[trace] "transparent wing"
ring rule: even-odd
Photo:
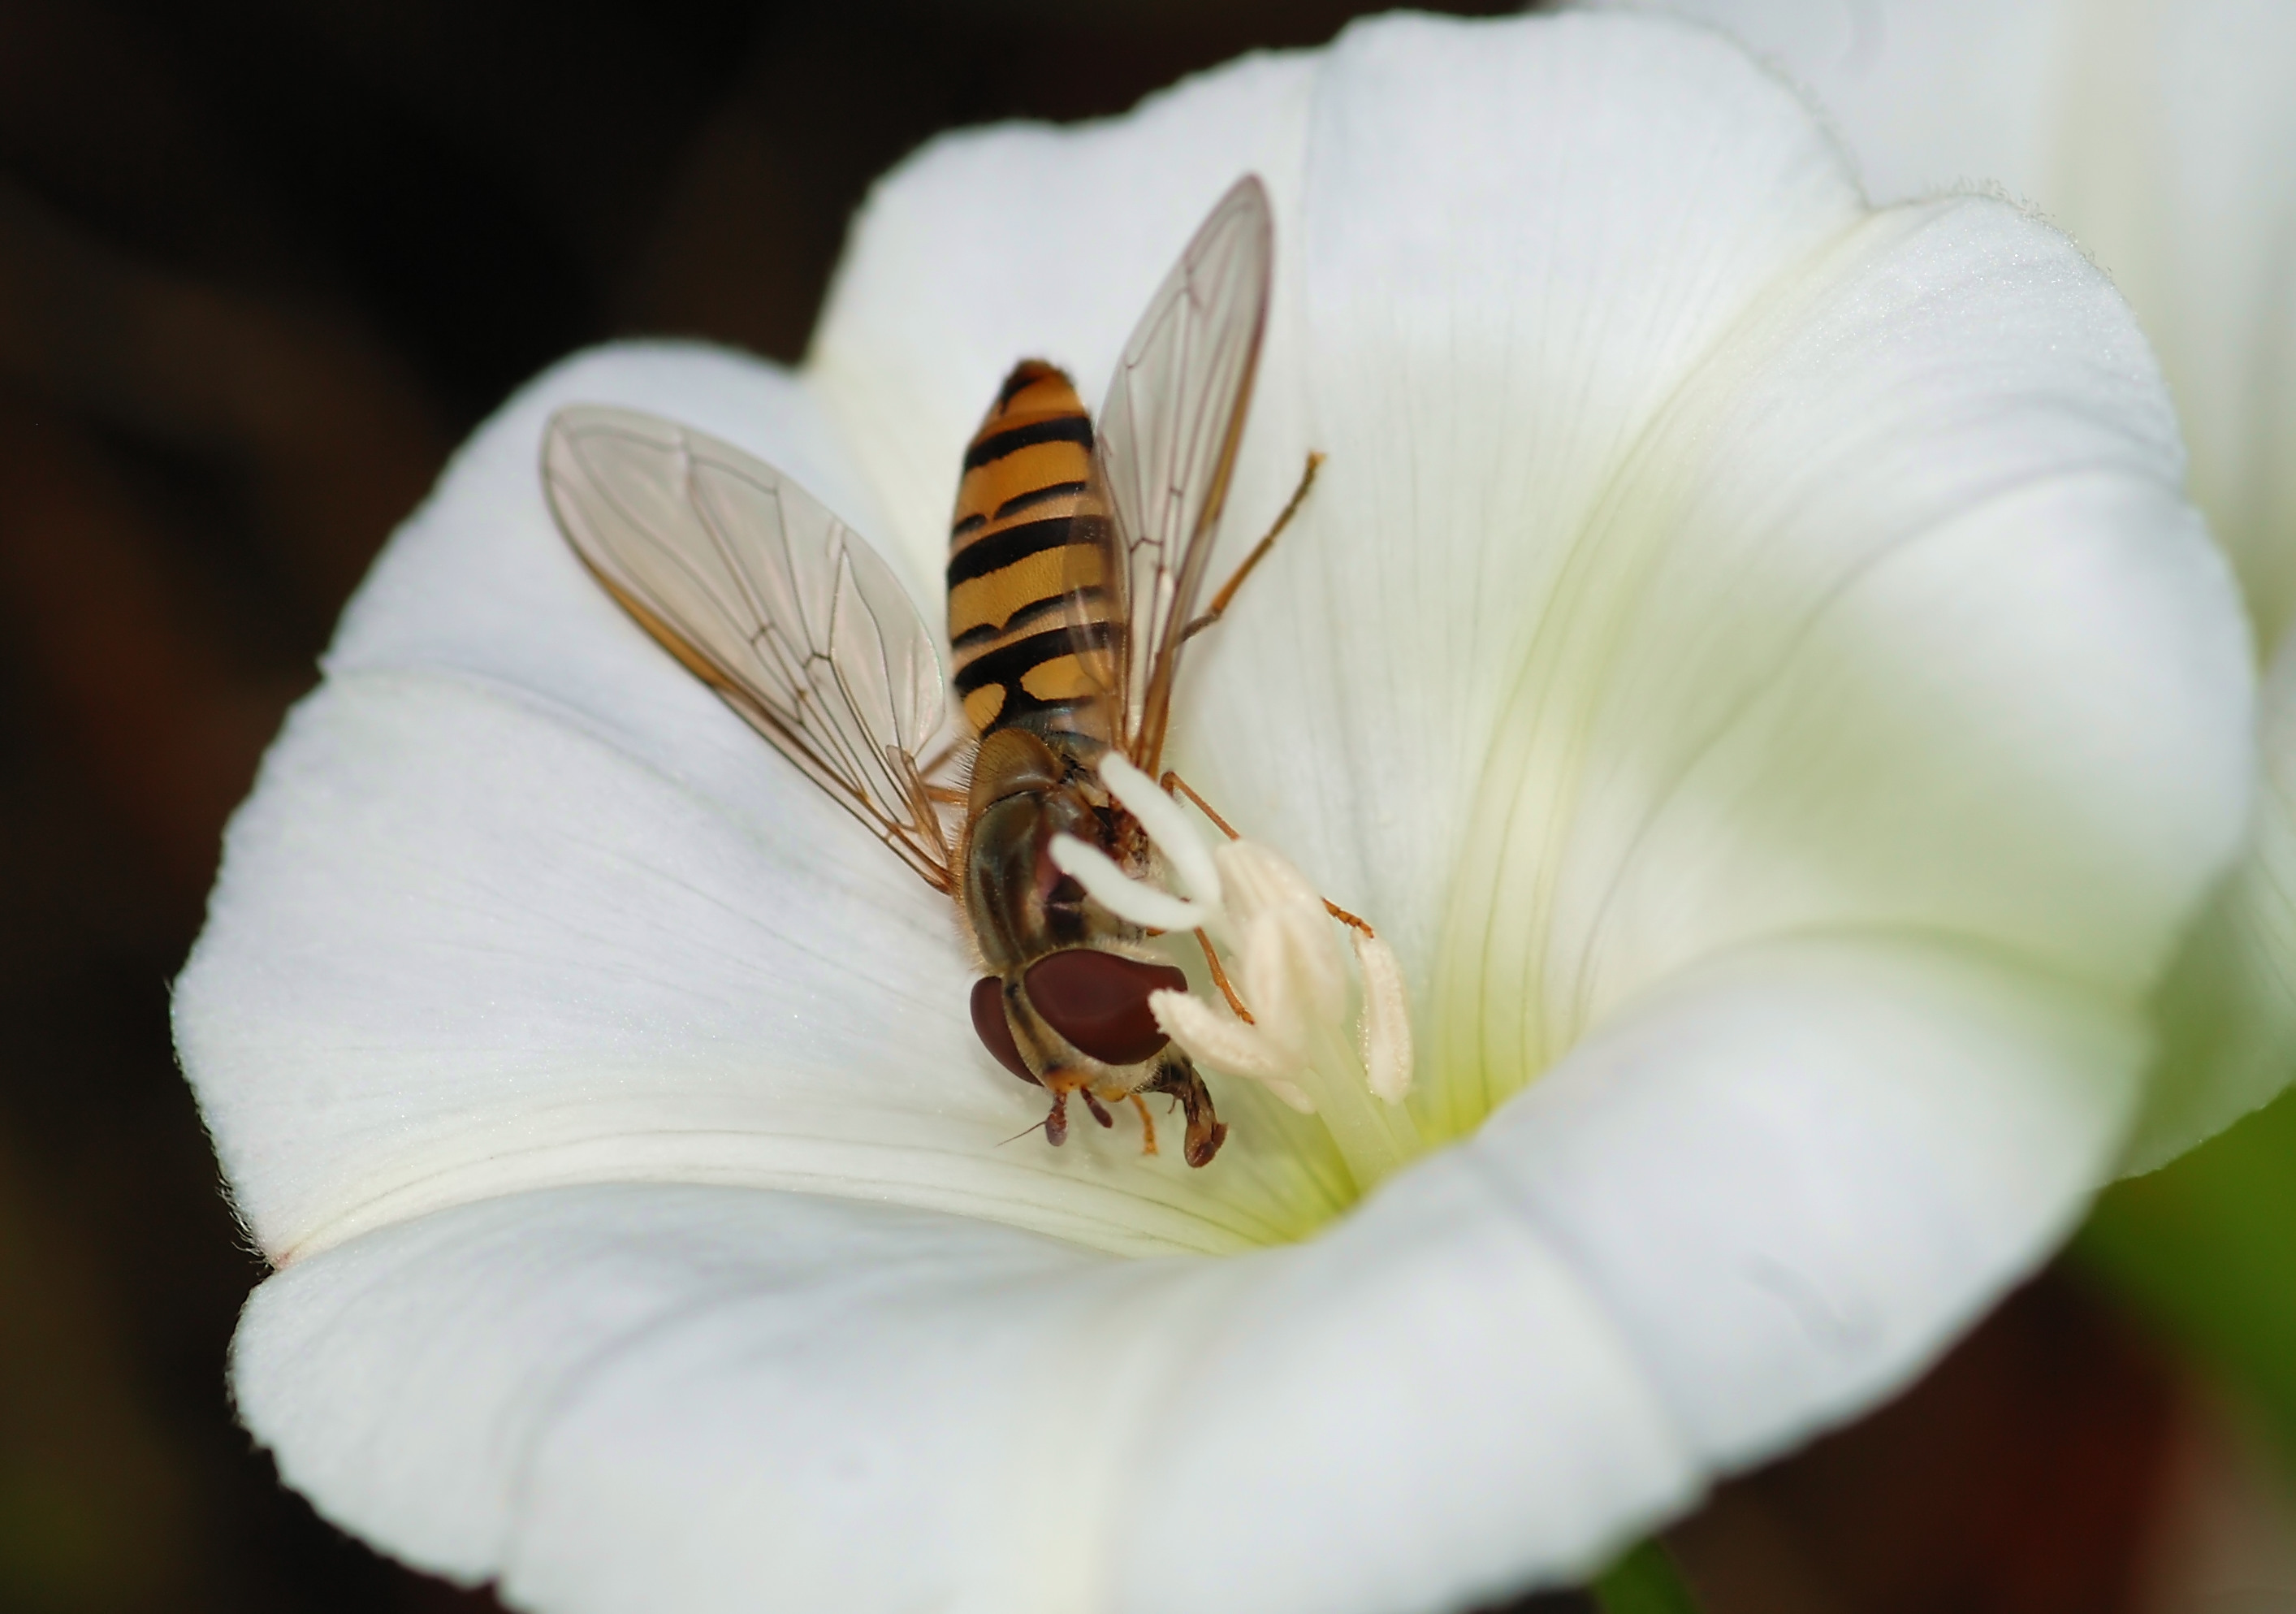
[[[1119,746],[1136,764],[1154,774],[1160,757],[1180,646],[1212,549],[1252,390],[1268,302],[1273,247],[1272,211],[1262,182],[1246,175],[1215,206],[1152,299],[1127,344],[1096,422],[1095,479],[1109,514],[1078,562],[1070,611],[1080,660],[1109,692]]]
[[[949,855],[940,821],[925,793],[915,761],[946,718],[943,673],[932,638],[899,582],[867,544],[789,478],[739,449],[673,422],[627,409],[580,405],[558,411],[545,430],[542,465],[547,496],[561,528],[588,569],[652,635],[938,889],[950,889]]]

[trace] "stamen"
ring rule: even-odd
[[[1097,772],[1112,799],[1132,814],[1191,897],[1208,905],[1219,905],[1224,896],[1218,868],[1183,810],[1144,773],[1113,749],[1103,757]]]
[[[1072,836],[1062,834],[1054,837],[1049,848],[1050,859],[1062,873],[1076,879],[1090,897],[1119,918],[1151,930],[1177,931],[1192,930],[1218,922],[1220,916],[1216,909],[1189,902],[1127,876],[1104,852]]]
[[[1316,1025],[1341,1018],[1347,1000],[1346,970],[1318,896],[1293,867],[1271,849],[1246,840],[1224,844],[1214,855],[1225,888],[1243,995],[1253,1007],[1254,1020],[1275,1047],[1294,1066],[1307,1064]]]
[[[1316,1112],[1313,1098],[1286,1074],[1298,1069],[1268,1045],[1250,1023],[1220,1020],[1208,1004],[1184,993],[1160,992],[1151,995],[1151,1008],[1160,1028],[1190,1053],[1226,1074],[1246,1077],[1260,1083],[1289,1107],[1304,1115]]]
[[[1336,1019],[1344,1007],[1344,978],[1332,979],[1338,958],[1326,936],[1301,932],[1295,913],[1278,911],[1258,914],[1243,927],[1239,947],[1243,991],[1256,1006],[1254,1026],[1289,1068],[1308,1063],[1314,1027],[1320,1021]]]
[[[1225,1072],[1272,1084],[1283,1081],[1300,1069],[1297,1060],[1275,1045],[1259,1027],[1220,1017],[1208,1003],[1188,993],[1161,990],[1150,994],[1149,1005],[1160,1028],[1191,1053]],[[1311,1113],[1313,1106],[1301,1093],[1295,1106]]]
[[[1388,942],[1365,930],[1350,931],[1363,984],[1364,1000],[1358,1027],[1360,1052],[1371,1092],[1391,1105],[1400,1103],[1410,1093],[1414,1077],[1414,1057],[1407,998],[1398,960]]]
[[[1283,907],[1313,909],[1320,924],[1323,914],[1322,898],[1296,869],[1271,848],[1245,839],[1225,843],[1210,856],[1224,894],[1224,904],[1243,921],[1257,914]]]

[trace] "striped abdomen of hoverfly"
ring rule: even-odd
[[[1109,741],[1103,692],[1078,655],[1078,640],[1100,643],[1123,628],[1110,620],[1114,602],[1089,592],[1102,582],[1095,528],[1108,519],[1106,507],[1091,487],[1094,424],[1065,373],[1048,364],[1031,360],[1015,366],[967,448],[953,524],[947,571],[948,623],[956,689],[970,729],[981,737],[1011,725],[1083,734],[1103,743]],[[1083,620],[1071,617],[1070,592],[1081,592]]]
[[[1066,375],[1042,361],[1024,361],[1008,377],[967,450],[951,535],[947,610],[956,687],[969,726],[978,737],[955,865],[956,895],[988,971],[973,990],[971,1014],[983,1043],[1012,1073],[1052,1093],[1046,1135],[1061,1143],[1071,1094],[1107,1126],[1107,1104],[1133,1101],[1153,1148],[1152,1123],[1139,1095],[1158,1092],[1179,1099],[1186,1117],[1185,1159],[1204,1165],[1226,1136],[1201,1077],[1185,1054],[1168,1044],[1147,1004],[1155,989],[1186,990],[1185,976],[1147,947],[1145,934],[1089,903],[1078,884],[1053,865],[1049,848],[1055,834],[1071,834],[1136,867],[1148,855],[1136,820],[1110,799],[1094,771],[1111,738],[1108,696],[1079,658],[1078,645],[1104,646],[1124,630],[1099,585],[1105,507],[1091,488],[1093,424]]]

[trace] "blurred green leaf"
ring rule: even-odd
[[[2224,1375],[2255,1405],[2292,1466],[2296,1466],[2296,1094],[2292,1092],[2158,1172],[2117,1184],[2104,1194],[2073,1245],[2076,1260],[2103,1280],[2169,1339]]]
[[[1636,1546],[1595,1581],[1591,1590],[1604,1614],[1700,1614],[1696,1602],[1666,1550],[1654,1541],[1646,1541]]]

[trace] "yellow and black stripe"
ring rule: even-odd
[[[1105,524],[1106,506],[1090,489],[1093,424],[1067,375],[1049,364],[1029,359],[1011,372],[966,451],[953,525],[947,572],[948,619],[956,691],[976,736],[1014,724],[1085,733],[1107,741],[1103,691],[1078,657],[1079,638],[1087,648],[1104,647],[1119,629],[1104,619],[1072,628],[1068,600],[1073,590],[1090,606],[1100,595],[1103,560],[1095,535]]]

